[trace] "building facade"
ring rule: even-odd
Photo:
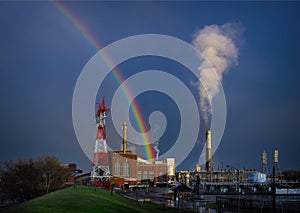
[[[124,151],[109,151],[109,162],[111,174],[113,177],[124,178],[124,184],[134,185],[139,184],[151,184],[155,185],[158,182],[166,182],[171,180],[175,180],[175,173],[176,167],[174,158],[167,158],[166,160],[158,161],[151,163],[145,160],[140,158],[135,154],[134,154],[128,149],[125,154]]]
[[[128,151],[124,153],[120,151],[111,151],[113,152],[109,152],[109,160],[111,172],[112,176],[117,177],[124,178],[125,184],[137,184],[137,155],[132,153]]]
[[[154,185],[158,182],[167,182],[168,178],[167,172],[168,170],[167,164],[163,163],[161,164],[138,164],[137,178],[139,183],[142,183],[149,180],[151,183],[152,181]]]

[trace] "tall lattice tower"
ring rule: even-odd
[[[107,112],[111,110],[105,106],[105,100],[103,97],[102,101],[102,105],[98,104],[98,110],[96,114],[96,119],[97,129],[95,146],[93,160],[93,166],[92,170],[91,175],[92,180],[101,180],[106,179],[110,177],[110,172],[108,160],[108,156],[106,140],[106,131],[105,120]]]

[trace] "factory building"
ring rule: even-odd
[[[124,178],[124,183],[131,185],[150,183],[154,185],[158,182],[162,182],[173,181],[175,180],[175,158],[169,158],[165,160],[161,161],[156,161],[152,163],[140,158],[136,155],[127,150],[125,154],[123,151],[113,151],[109,152],[109,159],[111,174],[114,177]]]
[[[206,133],[206,162],[204,166],[205,170],[201,170],[201,165],[197,164],[195,170],[189,171],[180,171],[176,173],[176,179],[180,182],[186,184],[190,186],[195,186],[197,182],[200,183],[202,191],[217,192],[235,192],[240,191],[253,193],[258,191],[259,192],[268,192],[269,188],[269,184],[271,181],[271,175],[268,175],[267,164],[267,154],[266,150],[263,151],[262,156],[262,170],[260,171],[253,169],[238,169],[232,166],[227,165],[228,169],[222,169],[214,170],[212,166],[211,157],[212,139],[211,137],[212,133],[209,129]],[[275,172],[275,180],[283,179],[278,175],[278,167],[279,163],[278,156],[279,156],[277,147],[276,149],[275,147],[273,155],[274,158],[273,165]]]
[[[242,189],[246,192],[254,192],[254,186],[259,186],[263,188],[266,183],[266,174],[260,172],[256,170],[246,169],[247,170],[225,169],[220,170],[216,170],[208,172],[206,171],[199,171],[201,172],[195,170],[191,171],[181,171],[176,173],[177,180],[181,183],[186,184],[190,186],[195,186],[198,176],[200,183],[202,191],[221,192],[235,192]]]
[[[122,153],[124,152],[116,151],[111,151],[113,152],[109,152],[109,160],[111,172],[111,175],[117,177],[124,178],[125,183],[130,185],[137,184],[137,155],[130,152]]]
[[[137,176],[139,184],[140,183],[147,181],[153,182],[154,186],[157,182],[165,182],[168,180],[167,171],[167,164],[163,163],[159,164],[139,164],[138,167],[138,171]]]
[[[175,180],[175,172],[176,167],[174,158],[169,158],[151,163],[139,157],[130,150],[126,150],[126,130],[127,126],[124,121],[123,128],[123,149],[116,151],[109,151],[108,156],[109,166],[112,176],[124,179],[124,186],[142,184],[152,184],[154,185],[158,182],[165,182]]]

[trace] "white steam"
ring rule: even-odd
[[[152,146],[154,150],[156,155],[155,160],[158,160],[159,159],[159,155],[160,151],[158,148],[159,144],[159,141],[156,141],[156,142],[152,144]]]
[[[196,32],[193,41],[193,45],[201,51],[208,61],[204,61],[199,68],[199,81],[198,88],[200,99],[200,107],[202,111],[204,120],[208,126],[208,117],[211,116],[212,112],[211,106],[211,102],[213,98],[219,91],[218,82],[223,80],[223,73],[231,66],[237,64],[238,54],[237,40],[240,33],[242,32],[243,28],[241,24],[233,23],[227,23],[221,26],[217,25],[212,25],[206,26],[202,29]],[[206,88],[202,87],[200,82],[205,82]]]
[[[159,131],[161,128],[161,126],[160,125],[156,123],[156,125],[155,123],[152,127],[152,130],[153,134],[155,137],[152,136],[151,139],[151,141],[155,141],[156,142],[152,142],[152,145],[151,143],[153,149],[155,152],[155,159],[152,160],[158,160],[160,151],[158,147],[159,147],[159,140],[156,141],[155,140],[154,138],[157,138],[157,135],[160,134]]]

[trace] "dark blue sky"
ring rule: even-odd
[[[240,22],[244,27],[244,32],[240,42],[240,54],[237,65],[227,71],[222,81],[227,103],[227,123],[222,141],[214,157],[215,166],[230,164],[239,168],[261,168],[261,152],[266,148],[269,156],[269,171],[271,167],[272,151],[276,146],[279,150],[280,170],[291,168],[300,169],[299,160],[300,138],[298,134],[300,125],[300,76],[299,72],[300,58],[300,2],[127,2],[67,2],[62,3],[85,24],[96,39],[104,46],[123,38],[134,35],[150,33],[170,35],[191,43],[195,32],[207,25],[216,24],[221,25],[228,22]],[[67,17],[65,17],[51,2],[0,2],[0,102],[0,161],[44,155],[54,155],[64,162],[75,162],[87,172],[91,165],[88,159],[81,150],[76,138],[72,122],[72,96],[77,79],[84,66],[97,51]],[[150,93],[136,99],[146,116],[151,111],[161,107],[172,124],[162,140],[172,141],[179,125],[176,105],[172,110],[164,106],[175,105],[161,94]],[[148,70],[152,64],[156,68],[172,69],[177,66],[169,62],[145,58],[143,63]],[[180,167],[180,169],[193,169],[200,154],[196,146],[192,153]],[[135,67],[137,72],[145,67],[139,67],[141,63],[130,62],[119,65],[122,72],[127,73]],[[188,83],[195,80],[190,76],[178,76]],[[111,91],[100,91],[99,96],[113,94],[114,85]],[[109,129],[112,139],[119,140],[113,129]],[[156,105],[149,107],[147,103],[154,100],[158,101]],[[199,135],[199,144],[204,136]]]

